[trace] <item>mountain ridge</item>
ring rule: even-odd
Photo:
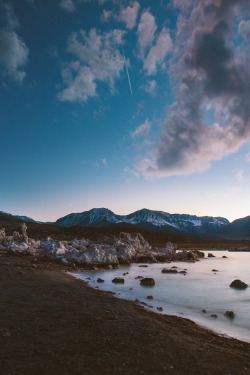
[[[162,211],[155,211],[144,208],[127,215],[118,215],[106,208],[93,208],[93,209],[79,213],[72,213],[60,218],[52,224],[68,227],[75,226],[99,227],[122,223],[132,224],[146,229],[180,233],[182,232],[187,233],[215,233],[230,222],[226,219],[221,217],[201,216],[201,217],[195,215],[181,214],[172,214]]]

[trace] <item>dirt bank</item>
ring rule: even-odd
[[[200,328],[189,320],[176,317],[159,315],[149,312],[132,302],[117,299],[108,293],[92,289],[83,282],[65,274],[67,267],[43,261],[32,263],[32,257],[11,257],[3,255],[0,260],[0,375],[24,375],[104,374],[184,374],[214,374],[236,375],[250,374],[250,344],[231,339],[227,339]]]

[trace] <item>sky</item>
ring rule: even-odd
[[[222,216],[230,221],[250,215],[250,48],[250,4],[248,0],[150,0],[137,1],[115,0],[0,0],[0,210],[13,214],[25,215],[41,221],[53,221],[72,212],[81,212],[96,207],[106,207],[118,214],[128,214],[143,208],[174,213],[183,213],[201,216]]]

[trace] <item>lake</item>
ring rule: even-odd
[[[144,307],[163,314],[175,315],[193,320],[200,325],[213,330],[220,334],[229,336],[250,342],[250,287],[244,290],[239,290],[228,287],[234,279],[239,279],[250,285],[250,252],[240,252],[212,251],[204,251],[206,257],[195,263],[179,262],[149,264],[145,267],[140,267],[141,264],[133,264],[112,270],[73,272],[74,276],[89,282],[92,287],[114,292],[117,297],[132,300],[136,299],[151,306]],[[136,279],[137,276],[150,277],[155,278],[155,287],[144,287],[140,285],[140,279]],[[187,269],[186,275],[180,273],[174,274],[165,274],[161,273],[162,268],[178,267],[178,272]],[[125,284],[115,284],[111,281],[116,277],[124,277]],[[235,316],[232,320],[223,314],[228,310],[235,312]],[[216,256],[213,258],[207,257],[208,252],[212,252]],[[102,283],[96,282],[99,277],[106,281]],[[161,307],[163,311],[159,312],[157,308]],[[153,299],[146,299],[150,295]],[[221,258],[225,255],[229,258]],[[213,273],[213,269],[218,270]],[[214,314],[218,317],[210,316]],[[202,310],[206,310],[205,314]]]

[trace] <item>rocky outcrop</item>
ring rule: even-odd
[[[103,237],[94,242],[87,239],[75,239],[72,241],[56,241],[50,238],[38,241],[28,238],[27,233],[27,227],[25,223],[22,226],[22,234],[14,231],[13,236],[6,236],[4,228],[0,230],[0,248],[18,254],[23,254],[27,253],[42,257],[46,257],[54,260],[58,260],[64,263],[71,264],[98,266],[110,266],[114,267],[120,264],[129,264],[133,262],[144,263],[152,263],[161,261],[166,262],[173,260],[187,261],[189,260],[194,261],[203,256],[203,253],[195,251],[188,251],[176,252],[177,246],[169,241],[163,249],[153,249],[140,233],[121,233],[117,236],[107,237]]]

